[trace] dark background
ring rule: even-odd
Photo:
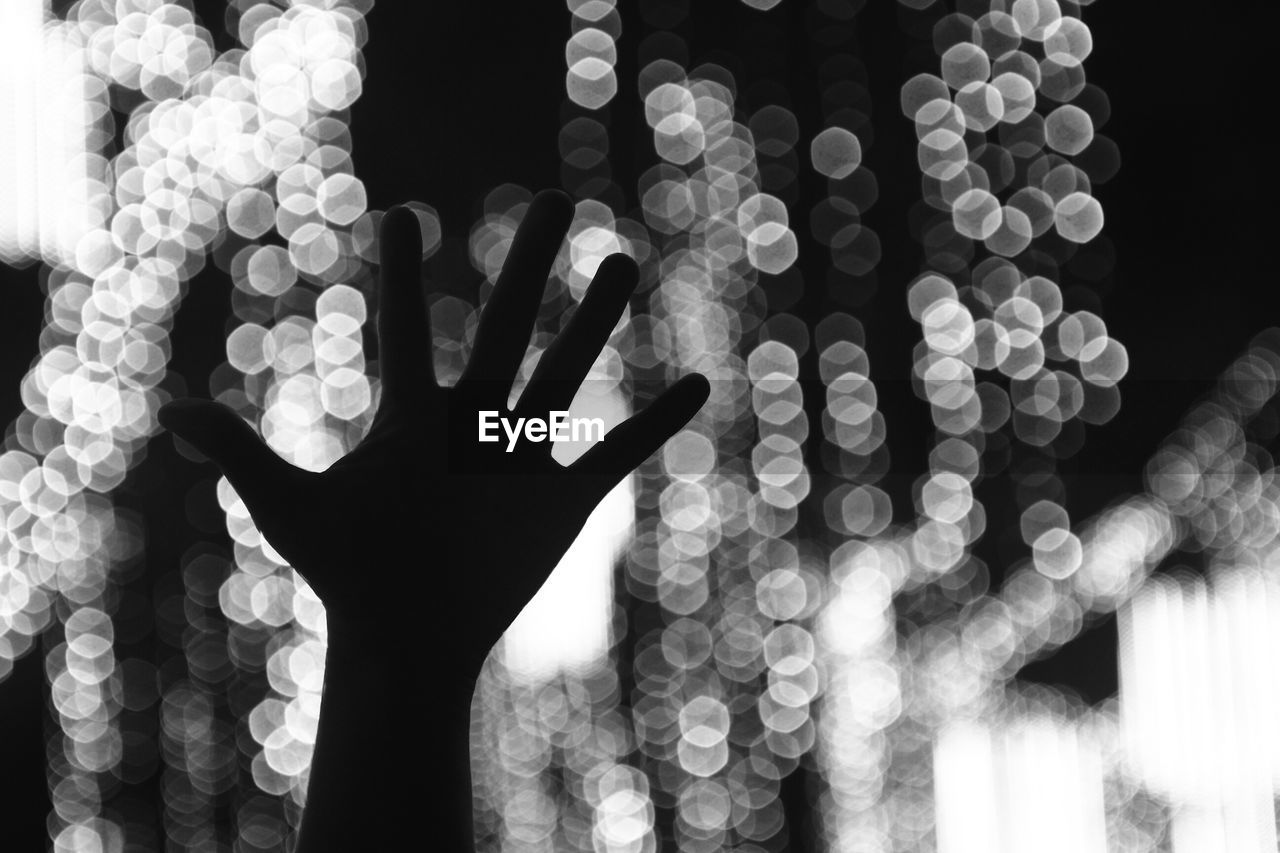
[[[1102,131],[1118,143],[1123,164],[1116,178],[1095,189],[1106,211],[1105,237],[1114,245],[1115,271],[1099,286],[1061,278],[1070,308],[1092,307],[1128,349],[1131,362],[1119,415],[1104,427],[1090,427],[1083,451],[1060,465],[1073,521],[1083,520],[1113,500],[1141,490],[1141,465],[1255,333],[1277,323],[1274,149],[1271,4],[1157,4],[1102,0],[1083,10],[1095,40],[1084,70],[1111,98],[1112,118]],[[486,191],[505,181],[535,189],[559,184],[558,131],[564,120],[564,48],[571,20],[563,2],[382,2],[370,13],[364,94],[351,113],[355,163],[375,209],[418,198],[439,210],[447,237],[432,272],[465,285],[474,280],[465,259],[466,235]],[[880,183],[879,201],[865,217],[883,243],[876,295],[856,312],[868,330],[868,348],[887,423],[894,468],[905,483],[925,469],[931,431],[926,404],[913,397],[906,382],[920,330],[905,310],[904,286],[921,270],[922,252],[907,230],[907,210],[921,198],[913,128],[898,109],[899,86],[918,71],[937,71],[937,57],[918,31],[940,11],[912,12],[889,0],[869,0],[854,21],[848,47],[867,67],[874,136],[863,161]],[[781,83],[800,122],[802,146],[821,128],[816,51],[810,50],[810,1],[788,0],[764,14],[733,0],[698,0],[677,30],[690,46],[688,67],[712,60],[734,72],[740,91],[768,78]],[[41,653],[37,648],[0,685],[0,847],[13,852],[48,847],[44,746],[51,728]],[[220,535],[190,522],[187,495],[209,493],[212,471],[178,456],[167,438],[159,437],[115,497],[145,524],[147,576],[154,585],[195,539]],[[607,109],[613,175],[634,208],[636,176],[656,160],[636,92],[636,45],[648,31],[633,0],[620,0],[623,30],[619,45],[619,94]],[[207,393],[207,374],[221,361],[230,288],[212,266],[193,280],[174,327],[172,367],[195,395]],[[19,382],[36,354],[44,300],[35,268],[0,268],[0,425],[20,413]],[[1114,620],[1104,620],[1057,654],[1028,668],[1028,677],[1069,686],[1092,701],[1115,693]],[[790,211],[806,281],[822,281],[825,252],[807,240],[807,211],[821,196],[820,189]],[[222,50],[232,46],[222,27],[223,2],[194,4]],[[812,324],[832,308],[821,293],[807,294],[794,309]],[[988,538],[1001,531],[1000,480],[982,493],[991,514]],[[910,504],[910,492],[893,494],[900,521]],[[789,818],[800,807],[792,788]]]

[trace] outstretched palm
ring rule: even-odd
[[[701,375],[685,377],[643,412],[618,427],[570,467],[552,460],[550,442],[482,443],[477,440],[478,411],[508,412],[506,401],[527,346],[547,275],[572,217],[573,205],[563,193],[543,192],[532,201],[480,323],[471,359],[461,380],[452,389],[436,386],[431,367],[430,335],[419,273],[421,248],[416,218],[403,207],[388,212],[381,228],[381,301],[378,324],[383,393],[375,421],[361,445],[322,473],[307,472],[283,461],[230,409],[208,401],[180,400],[161,409],[161,422],[218,463],[269,543],[306,578],[328,609],[331,637],[340,632],[348,647],[386,648],[386,641],[411,641],[408,652],[445,652],[459,675],[475,674],[484,655],[551,572],[603,495],[693,417],[708,396],[707,382]],[[607,258],[566,329],[543,355],[512,416],[546,418],[549,411],[566,410],[625,307],[638,278],[634,263],[623,255]]]

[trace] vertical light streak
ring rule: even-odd
[[[893,598],[905,574],[906,557],[901,548],[884,540],[861,542],[854,540],[837,550],[831,557],[827,601],[817,618],[815,631],[828,681],[821,703],[819,753],[826,790],[820,801],[826,843],[831,851],[885,851],[891,849],[891,784],[887,775],[895,749],[890,734],[904,711],[905,701]]]
[[[806,629],[787,620],[811,616],[820,595],[787,537],[797,518],[796,505],[809,489],[808,472],[790,451],[789,435],[780,435],[777,446],[765,446],[751,467],[715,456],[715,475],[688,480],[669,464],[655,485],[662,487],[655,576],[637,572],[638,587],[655,596],[672,628],[691,618],[714,628],[716,651],[661,670],[640,671],[640,662],[657,651],[669,661],[685,658],[674,631],[637,648],[637,677],[650,691],[637,711],[647,722],[641,744],[669,795],[676,795],[675,840],[680,850],[738,843],[770,844],[783,829],[776,782],[792,769],[814,740],[808,705],[818,686],[790,691],[779,682],[809,672],[813,642]],[[697,370],[713,378],[712,399],[692,431],[696,435],[750,435],[755,412],[747,403],[755,385],[774,374],[773,354],[785,361],[790,348],[780,343],[761,353],[759,373],[748,379],[746,339],[733,321],[761,272],[781,273],[795,262],[795,242],[782,201],[761,191],[751,133],[735,120],[733,97],[725,86],[661,61],[641,73],[651,88],[642,90],[658,156],[665,161],[646,178],[646,220],[675,237],[664,252],[651,310],[668,337],[667,359],[681,370]],[[701,718],[705,710],[725,707],[753,736],[727,744],[716,723],[682,727],[673,745],[658,720]],[[777,401],[780,420],[802,428],[794,371],[783,370],[761,390],[760,410]],[[772,670],[768,693],[756,680]],[[778,612],[765,611],[768,600],[779,605]]]
[[[43,31],[45,3],[40,0],[9,0],[0,5],[0,153],[0,197],[5,200],[0,206],[0,258],[11,263],[31,257],[39,246],[39,199],[36,163],[41,112],[39,108],[40,74],[45,64]]]
[[[823,499],[823,515],[836,545],[829,558],[824,604],[814,623],[824,684],[818,716],[817,760],[825,788],[818,802],[824,842],[831,851],[886,851],[890,846],[894,785],[887,777],[895,746],[888,735],[904,709],[903,685],[896,645],[894,594],[902,587],[906,558],[891,540],[892,507],[888,495],[876,485],[889,467],[886,433],[861,322],[847,313],[831,313],[818,323],[812,334],[827,399],[822,418],[824,468],[834,482]],[[827,197],[811,211],[809,223],[814,239],[829,248],[831,267],[826,287],[837,302],[857,305],[875,290],[880,238],[861,219],[874,204],[874,176],[862,162],[863,145],[854,130],[870,122],[869,100],[859,98],[862,67],[852,55],[833,51],[820,68],[829,88],[822,94],[824,128],[807,145],[809,165],[827,180]],[[834,35],[849,20],[826,19]],[[844,38],[823,39],[838,45]]]
[[[1143,783],[1171,804],[1175,849],[1271,850],[1276,848],[1275,818],[1270,803],[1276,792],[1276,719],[1280,712],[1280,682],[1270,657],[1280,619],[1280,587],[1274,576],[1243,567],[1223,567],[1207,583],[1201,578],[1152,578],[1120,613],[1120,695],[1130,762]]]
[[[6,43],[0,63],[0,192],[6,200],[0,215],[0,259],[14,264],[37,258],[51,265],[74,265],[77,243],[101,214],[91,208],[91,192],[102,182],[101,159],[95,155],[100,113],[90,92],[82,33],[65,22],[45,21],[41,0],[16,0],[0,9],[0,30]]]
[[[73,257],[79,235],[62,224],[78,214],[82,222],[86,218],[83,209],[85,180],[75,180],[74,170],[85,165],[85,135],[88,129],[81,124],[85,115],[81,75],[83,68],[83,50],[68,39],[66,26],[52,25],[44,29],[38,91],[39,117],[36,123],[36,156],[33,170],[38,184],[36,216],[41,254],[47,261],[67,260]]]
[[[934,791],[936,804],[938,853],[985,853],[1002,850],[1001,813],[995,766],[992,760],[991,732],[983,725],[970,721],[955,721],[945,726],[934,745]]]
[[[86,545],[103,545],[79,530],[91,519],[100,523],[111,508],[80,494],[91,477],[78,471],[77,460],[62,447],[35,447],[45,458],[40,466],[24,454],[5,454],[20,469],[27,468],[18,497],[27,497],[25,512],[9,513],[4,522],[12,533],[25,529],[27,548],[13,550],[19,561],[4,568],[10,593],[20,573],[25,576],[24,615],[47,620],[49,596],[31,594],[32,580],[60,593],[66,605],[63,624],[66,640],[47,655],[47,669],[60,731],[52,745],[60,758],[54,761],[49,780],[53,812],[50,825],[55,850],[80,850],[103,844],[121,844],[122,830],[116,822],[101,818],[100,774],[108,773],[121,761],[121,735],[117,721],[119,676],[115,672],[110,620],[105,613],[108,555],[81,550]],[[38,256],[65,269],[76,262],[75,248],[89,224],[90,169],[97,163],[88,145],[97,128],[87,87],[81,35],[66,23],[45,21],[45,3],[15,1],[0,8],[0,30],[7,42],[0,58],[0,157],[0,258],[13,263]],[[10,612],[2,631],[34,635],[36,624],[16,625]]]
[[[57,853],[93,849],[96,845],[120,844],[124,832],[117,821],[102,818],[103,796],[100,774],[110,773],[122,758],[121,735],[118,724],[120,680],[112,648],[114,637],[109,615],[93,605],[78,607],[67,617],[63,625],[65,640],[49,651],[45,667],[51,675],[52,702],[61,730],[50,745],[57,758],[52,763],[51,786],[53,845]],[[98,571],[105,571],[106,565],[98,565]]]
[[[1076,723],[1039,713],[1011,720],[1005,727],[994,729],[983,723],[957,720],[944,727],[935,743],[934,773],[939,853],[965,853],[981,851],[1008,853],[1034,849],[1055,853],[1107,853],[1107,842],[1103,789],[1103,763],[1097,746]]]
[[[1280,683],[1272,656],[1280,618],[1280,583],[1272,573],[1227,565],[1215,571],[1208,582],[1199,576],[1152,577],[1120,612],[1121,708],[1130,763],[1142,782],[1172,805],[1174,850],[1270,851],[1276,848],[1277,834],[1272,801],[1276,793]]]
[[[631,537],[636,502],[631,477],[616,486],[591,514],[583,528],[552,574],[504,634],[502,645],[504,664],[511,676],[538,684],[560,673],[584,672],[607,664],[607,653],[611,645],[610,624],[613,598],[612,569]],[[590,379],[570,406],[569,417],[602,417],[610,430],[629,416],[628,407],[617,391],[595,389]],[[567,443],[556,446],[555,458],[564,465],[587,449]]]

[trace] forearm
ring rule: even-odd
[[[432,669],[432,661],[408,661],[403,650],[412,644],[346,646],[331,634],[318,731],[297,853],[366,850],[409,850],[472,851],[473,843],[469,754],[469,712],[475,677],[445,675]]]

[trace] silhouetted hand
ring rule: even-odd
[[[634,261],[620,254],[607,258],[566,329],[544,355],[512,414],[505,403],[526,351],[548,273],[574,212],[572,202],[561,193],[543,192],[531,202],[478,327],[473,354],[461,380],[452,388],[438,387],[433,377],[428,320],[420,280],[421,247],[417,219],[405,208],[390,210],[381,227],[381,301],[378,330],[383,389],[379,410],[368,435],[357,448],[322,473],[307,472],[283,461],[230,408],[210,402],[182,400],[162,408],[160,422],[214,460],[229,479],[269,543],[309,582],[330,613],[331,629],[366,631],[379,640],[400,617],[408,618],[417,647],[466,656],[464,672],[476,672],[486,653],[547,577],[602,497],[690,419],[707,398],[707,382],[700,376],[686,377],[649,408],[617,428],[570,467],[551,459],[552,443],[521,440],[510,453],[506,436],[494,443],[478,442],[478,412],[491,409],[513,417],[547,417],[551,410],[566,410],[622,313],[638,279]]]
[[[478,438],[479,411],[496,411],[513,419],[566,410],[625,308],[639,276],[634,261],[620,254],[606,258],[565,330],[542,356],[513,413],[505,404],[525,353],[549,271],[572,218],[573,204],[563,193],[541,192],[530,204],[481,319],[471,359],[456,386],[442,389],[433,381],[430,326],[420,281],[421,247],[417,218],[404,207],[387,212],[381,227],[381,299],[377,321],[383,394],[371,430],[358,447],[322,473],[308,472],[284,462],[230,408],[209,401],[180,400],[161,408],[160,422],[213,460],[233,484],[265,538],[311,585],[328,612],[330,648],[306,821],[310,823],[318,790],[331,790],[326,807],[376,808],[377,799],[333,778],[337,773],[395,775],[399,769],[367,755],[398,743],[347,729],[397,724],[390,707],[370,717],[361,704],[389,702],[367,673],[402,684],[413,682],[408,673],[427,678],[435,695],[418,714],[425,724],[455,729],[444,737],[467,737],[457,707],[469,695],[485,655],[561,559],[601,497],[691,419],[708,397],[708,381],[697,375],[685,377],[641,413],[620,425],[569,467],[551,459],[551,442],[481,443]],[[351,830],[345,844],[371,842],[348,827],[303,828],[307,848]],[[451,718],[433,716],[435,700],[454,708]],[[452,784],[466,786],[466,765]]]

